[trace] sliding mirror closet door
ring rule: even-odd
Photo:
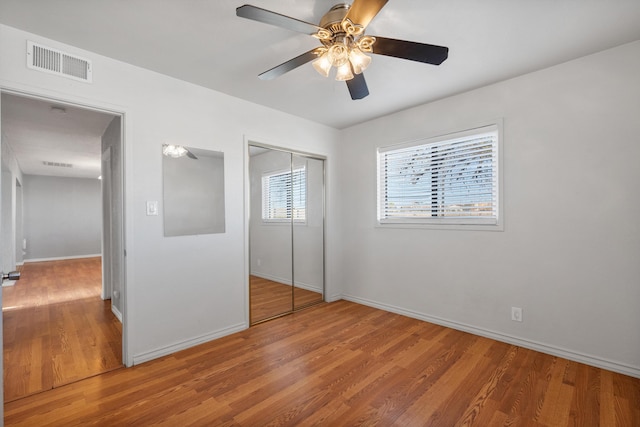
[[[250,320],[252,325],[323,301],[324,281],[324,160],[257,146],[249,146],[250,210],[249,238],[250,246]]]
[[[293,228],[293,285],[293,298],[294,310],[302,308],[323,301],[324,275],[324,161],[319,159],[301,156],[294,154],[292,158],[293,200],[294,215]]]
[[[290,202],[291,198],[291,153],[250,146],[250,231],[250,299],[251,323],[254,324],[292,311],[292,286],[293,282],[292,235]]]

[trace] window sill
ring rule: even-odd
[[[404,229],[417,229],[440,230],[476,231],[483,231],[500,232],[505,230],[502,222],[494,223],[465,223],[449,221],[445,222],[437,222],[431,221],[427,222],[409,221],[396,222],[382,221],[375,221],[375,228]]]

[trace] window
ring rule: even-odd
[[[386,147],[378,149],[378,220],[380,224],[420,224],[499,225],[498,195],[498,149],[499,137],[497,124],[463,132],[397,146]]]
[[[306,221],[306,167],[301,167],[292,171],[288,170],[262,175],[262,219],[266,222],[290,222],[292,218],[297,222],[302,222]]]

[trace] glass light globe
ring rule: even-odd
[[[352,79],[354,76],[351,70],[351,66],[349,62],[347,60],[347,62],[337,68],[336,78],[335,79],[339,81],[344,81]]]
[[[358,48],[353,48],[349,55],[349,59],[353,67],[353,71],[357,74],[362,73],[368,66],[371,62],[371,57],[367,56]]]
[[[327,53],[329,60],[334,67],[339,67],[348,62],[349,54],[349,50],[347,46],[341,43],[336,43],[330,47]]]
[[[327,53],[325,53],[316,60],[312,62],[312,65],[317,72],[321,75],[325,77],[329,77],[329,72],[332,66]]]

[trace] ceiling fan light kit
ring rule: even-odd
[[[182,145],[170,144],[163,144],[162,154],[166,156],[173,158],[180,158],[186,156],[197,161],[197,157],[190,151]]]
[[[187,151],[184,147],[180,145],[168,144],[163,144],[163,155],[174,158],[177,158],[182,157],[186,155]]]
[[[332,7],[322,18],[318,26],[277,13],[250,5],[243,5],[236,9],[237,16],[281,27],[286,29],[311,35],[319,40],[322,45],[260,74],[259,78],[266,80],[275,78],[304,64],[311,61],[314,69],[322,76],[329,77],[332,68],[336,68],[335,80],[346,81],[352,99],[362,99],[369,94],[363,72],[371,64],[372,58],[366,53],[371,53],[437,65],[441,64],[449,56],[447,47],[387,38],[364,35],[366,27],[389,0],[354,0],[353,4],[339,4]]]
[[[363,36],[364,28],[350,21],[346,16],[350,8],[349,4],[340,4],[335,6],[321,19],[320,24],[321,29],[313,36],[319,39],[324,46],[317,48],[315,52],[320,57],[311,64],[322,75],[327,78],[332,67],[337,68],[336,80],[346,81],[354,78],[354,74],[361,74],[371,62],[371,58],[362,52],[372,52],[372,46],[375,41],[375,37]]]

